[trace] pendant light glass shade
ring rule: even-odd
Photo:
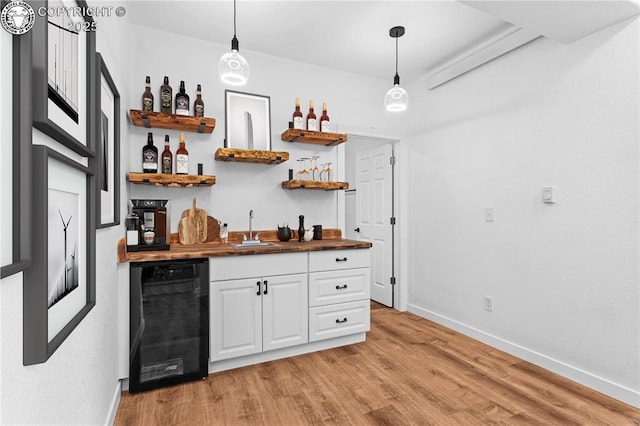
[[[234,34],[231,45],[231,51],[223,55],[220,59],[218,65],[218,70],[221,81],[226,84],[238,86],[243,85],[248,81],[250,70],[248,63],[245,59],[239,52],[239,43],[236,34],[236,1],[234,0]]]
[[[391,37],[396,39],[396,73],[394,77],[394,86],[386,93],[384,101],[387,111],[398,112],[406,110],[408,105],[409,99],[407,91],[400,86],[400,79],[397,71],[398,69],[398,38],[405,34],[405,28],[401,26],[397,26],[390,29],[389,34]]]

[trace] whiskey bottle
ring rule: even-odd
[[[298,96],[295,101],[295,110],[293,114],[293,128],[295,129],[299,129],[304,130],[304,124],[303,115],[301,111],[300,110],[300,99]]]
[[[197,86],[196,96],[196,100],[194,102],[194,116],[199,117],[204,117],[204,102],[202,101],[201,90],[201,86],[199,83]]]
[[[146,76],[145,90],[142,96],[142,110],[145,111],[153,111],[153,108],[154,98],[150,88],[151,87],[150,80],[150,76]]]
[[[168,114],[172,114],[173,110],[172,105],[173,98],[171,85],[170,87],[169,82],[168,76],[164,76],[164,82],[160,89],[160,112]]]
[[[328,115],[327,114],[327,106],[326,102],[323,102],[322,113],[321,117],[320,118],[320,131],[323,132],[329,132],[330,130],[330,120]]]
[[[316,116],[314,112],[314,104],[313,100],[309,100],[309,111],[306,118],[306,126],[308,131],[317,131],[318,129]]]
[[[180,134],[179,148],[176,152],[176,174],[188,174],[188,169],[189,155],[187,149],[186,151],[184,134],[182,131]]]
[[[142,152],[143,172],[148,173],[158,173],[158,149],[154,146],[153,141],[153,135],[150,131],[148,134],[147,143],[143,148]]]
[[[170,147],[169,135],[165,135],[165,141],[164,150],[161,156],[161,165],[162,163],[161,169],[163,174],[172,174],[173,166],[173,156]]]
[[[189,111],[190,105],[190,99],[189,95],[185,91],[185,85],[184,81],[180,81],[180,87],[179,91],[176,95],[175,100],[175,114],[178,115],[186,115],[186,116],[190,115]]]

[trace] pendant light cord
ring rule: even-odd
[[[398,75],[398,37],[395,38],[396,44],[396,75]]]
[[[236,37],[236,0],[234,0],[234,19],[233,17],[234,23],[234,37]]]

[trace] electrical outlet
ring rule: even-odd
[[[485,222],[494,222],[494,208],[492,207],[486,207],[485,210]]]
[[[493,312],[493,298],[489,296],[484,296],[484,310],[489,312]]]

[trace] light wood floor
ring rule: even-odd
[[[488,424],[511,425],[640,425],[640,410],[622,403],[422,318],[372,304],[372,328],[364,343],[213,374],[206,380],[134,395],[123,393],[115,425],[298,425],[315,424],[358,425],[374,424],[395,425],[421,424],[444,425],[477,425]]]

